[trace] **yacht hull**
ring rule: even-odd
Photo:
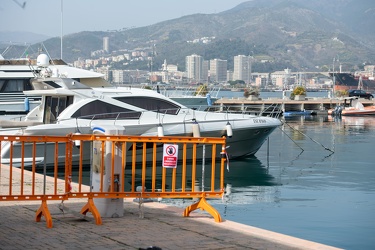
[[[227,138],[227,147],[226,152],[229,159],[244,158],[255,154],[260,148],[268,137],[277,126],[267,127],[249,129],[242,129],[234,130],[232,138]],[[55,143],[46,142],[36,143],[35,163],[38,167],[49,166],[55,166],[53,165],[63,166],[66,160],[65,155],[66,147],[65,143],[58,143],[58,156],[56,157]],[[22,143],[17,143],[11,144],[3,141],[2,149],[1,164],[11,164],[15,167],[20,167],[22,163],[26,167],[31,167],[33,164],[33,145],[25,142],[23,160],[21,156],[22,148],[21,150]],[[86,165],[91,163],[92,157],[92,146],[91,142],[84,142],[78,147],[74,146],[72,153],[72,165],[78,165],[81,158],[82,151],[82,163]],[[206,157],[211,158],[212,148],[208,146],[203,150],[203,145],[198,145],[197,148],[196,160],[202,160],[204,153]],[[122,153],[126,158],[127,165],[133,162],[132,156],[133,145],[127,142],[126,148],[126,152]],[[54,128],[55,135],[60,135],[70,133],[74,133],[74,128],[70,128],[62,125],[60,129]],[[136,162],[142,163],[143,144],[141,143],[136,145]],[[201,134],[202,137],[217,137],[223,134],[223,131],[213,131]],[[146,144],[147,162],[151,162],[153,153],[152,145]],[[157,144],[157,161],[162,160],[162,155],[163,143]],[[192,146],[187,146],[187,160],[192,160]],[[34,135],[41,134],[43,130],[46,135],[46,130],[38,129],[28,130],[33,132]],[[218,146],[216,150],[216,157],[220,159],[222,148]],[[182,151],[183,145],[179,145],[179,159],[182,160]],[[192,136],[190,133],[188,134],[175,134],[170,136]],[[12,159],[10,159],[10,147],[12,147]]]

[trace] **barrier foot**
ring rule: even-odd
[[[188,217],[191,212],[197,209],[205,210],[214,217],[216,223],[217,222],[222,222],[222,219],[220,215],[216,209],[209,204],[204,196],[202,196],[199,200],[199,201],[187,207],[184,211],[183,215],[184,217]]]
[[[48,228],[52,228],[53,226],[52,218],[49,210],[47,205],[47,201],[46,200],[42,200],[42,203],[40,207],[37,211],[36,214],[36,219],[35,217],[36,222],[40,222],[41,221],[41,217],[44,216],[46,220],[47,229]]]
[[[91,212],[96,221],[96,225],[102,225],[102,220],[100,214],[95,205],[92,197],[91,197],[87,199],[89,200],[88,201],[84,207],[82,208],[80,213],[84,215],[86,215],[87,212]]]

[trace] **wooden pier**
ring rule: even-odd
[[[301,101],[299,100],[293,100],[287,99],[275,98],[252,100],[246,99],[248,98],[224,98],[217,100],[214,104],[213,108],[217,111],[228,111],[237,113],[258,114],[269,115],[278,114],[286,112],[312,111],[312,114],[318,114],[326,115],[328,110],[335,107],[340,104],[343,103],[343,99],[321,98],[307,98]],[[361,101],[364,106],[368,106],[375,105],[375,101],[371,100],[361,99]]]

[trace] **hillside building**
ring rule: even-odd
[[[205,76],[204,77],[203,71],[204,67],[203,66],[203,57],[199,55],[194,54],[190,56],[186,56],[186,75],[188,79],[189,82],[193,82],[198,83],[203,81]]]
[[[110,50],[109,49],[109,37],[103,37],[103,49],[107,54]]]
[[[227,81],[227,60],[215,59],[211,60],[210,61],[210,81],[212,82],[216,82],[218,83]]]
[[[251,83],[251,59],[253,59],[249,56],[241,55],[239,55],[234,57],[234,63],[233,80],[242,80],[246,83],[249,84]]]
[[[276,71],[272,73],[271,72],[271,77],[272,85],[276,86],[277,88],[284,89],[289,89],[290,87],[290,85],[294,84],[294,80],[291,76],[291,74],[292,74],[290,69],[284,69],[284,71]]]

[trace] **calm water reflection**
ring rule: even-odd
[[[371,249],[375,244],[375,239],[371,236],[375,230],[375,170],[374,166],[375,156],[375,117],[344,117],[340,120],[325,116],[314,116],[302,117],[298,116],[286,119],[282,129],[274,131],[269,140],[269,145],[265,144],[255,157],[242,161],[231,161],[230,173],[226,173],[226,181],[232,185],[232,193],[225,203],[216,201],[215,206],[227,219],[262,228],[346,249]]]

